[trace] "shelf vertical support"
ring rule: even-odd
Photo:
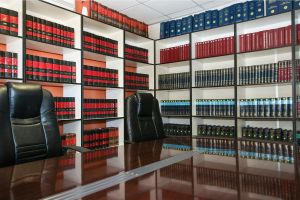
[[[193,148],[192,135],[193,135],[192,130],[193,130],[192,127],[192,105],[193,101],[192,100],[192,77],[193,79],[192,74],[192,45],[193,45],[192,40],[192,34],[190,31],[189,36],[189,52],[190,50],[189,65],[190,81],[190,85],[189,89],[190,97],[189,96],[190,102],[190,141],[191,149]]]
[[[156,40],[152,41],[154,42],[154,96],[156,99]]]
[[[80,32],[81,36],[80,38],[81,42],[81,145],[83,148],[83,140],[84,136],[83,138],[84,126],[84,93],[83,95],[84,91],[84,87],[83,84],[84,86],[83,77],[83,16],[82,14],[80,18],[81,22],[81,34]]]
[[[23,17],[22,22],[22,52],[23,56],[22,63],[22,82],[25,83],[26,81],[26,0],[23,0],[22,3],[22,19]]]

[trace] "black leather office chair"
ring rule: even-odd
[[[24,163],[63,155],[66,149],[73,149],[82,152],[89,151],[88,149],[74,146],[67,146],[63,149],[60,138],[59,128],[55,112],[55,106],[52,94],[48,91],[43,89],[40,85],[23,83],[7,83],[3,86],[0,86],[0,167]]]
[[[125,109],[126,120],[125,125],[125,143],[133,143],[152,140],[165,138],[165,136],[162,119],[160,114],[158,100],[151,95],[153,94],[147,93],[136,93],[126,98]]]

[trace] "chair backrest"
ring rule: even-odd
[[[159,109],[159,105],[157,99],[153,97],[151,93],[136,93],[126,98],[125,109],[126,120],[125,125],[125,140],[136,142],[146,141],[165,138],[165,132],[164,134],[163,124],[161,116]]]
[[[0,167],[2,167],[29,162],[63,155],[58,124],[55,112],[55,106],[52,94],[48,91],[43,89],[40,85],[23,83],[7,83],[3,86],[0,86]]]

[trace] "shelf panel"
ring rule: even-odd
[[[59,119],[56,121],[61,122],[69,122],[82,120],[80,119]]]
[[[204,38],[205,37],[210,37],[216,35],[222,35],[231,33],[234,34],[234,24],[227,24],[229,25],[219,26],[214,28],[206,29],[194,32],[192,32],[192,36],[194,36],[194,35],[198,37]]]
[[[141,62],[132,60],[125,58],[125,66],[136,67],[143,67],[154,66],[154,64],[146,63]]]
[[[187,33],[182,35],[166,38],[156,40],[157,43],[161,43],[165,45],[169,45],[175,43],[179,43],[187,41],[185,42],[189,43],[189,33]]]
[[[2,34],[1,32],[0,37],[0,43],[3,44],[8,44],[12,42],[14,42],[18,40],[21,40],[22,38],[21,36],[17,36]]]
[[[123,87],[105,87],[91,86],[83,86],[84,89],[101,90],[111,90],[124,89]]]
[[[11,82],[22,82],[23,79],[21,78],[0,78],[0,82],[2,83]]]
[[[188,88],[184,88],[186,89],[158,89],[155,91],[164,92],[177,92],[183,91],[187,91],[191,90]]]
[[[224,55],[216,56],[201,58],[195,58],[191,60],[194,62],[205,63],[209,63],[222,62],[227,61],[234,60],[234,54],[228,54]]]
[[[176,67],[189,66],[189,60],[186,60],[182,61],[178,61],[167,63],[159,63],[155,65],[157,66],[166,67],[170,68],[171,67]]]
[[[234,89],[234,86],[216,86],[212,87],[192,87],[192,89],[202,90],[206,90],[219,89],[226,89],[230,88]]]
[[[276,48],[264,49],[255,51],[243,52],[237,53],[239,60],[239,56],[243,57],[244,59],[251,58],[266,56],[274,55],[278,54],[291,53],[292,51],[290,44],[289,46],[277,47]]]
[[[117,57],[106,55],[101,54],[87,51],[84,50],[83,53],[83,59],[87,59],[94,60],[102,62],[106,62],[115,61],[123,59],[124,58],[118,57]]]
[[[287,180],[294,180],[295,178],[295,174],[293,173],[291,173],[279,171],[265,169],[261,169],[249,167],[247,167],[239,172],[240,174],[244,174],[255,175],[267,177],[280,179]],[[289,164],[287,165],[292,165],[290,164]],[[284,162],[283,164],[285,164]]]
[[[26,83],[30,83],[39,84],[43,86],[57,86],[61,87],[68,86],[81,86],[81,84],[79,83],[64,83],[50,82],[38,81],[30,80],[26,80]]]
[[[215,162],[203,161],[205,162],[199,162],[201,163],[194,162],[194,168],[201,168],[214,169],[223,171],[236,172],[236,166],[234,165],[226,164],[218,165],[217,166]]]
[[[238,138],[238,141],[246,141],[261,142],[271,143],[278,144],[291,145],[294,143],[292,142],[285,141],[273,140],[258,139],[256,138]]]
[[[276,83],[272,83],[260,84],[244,85],[237,85],[237,87],[251,88],[262,87],[268,87],[281,86],[292,85],[292,82],[280,82]]]
[[[126,41],[134,43],[139,44],[150,42],[154,42],[154,40],[140,35],[137,35],[137,34],[126,31],[125,32],[125,44],[126,42]]]
[[[29,49],[40,51],[42,51],[57,54],[65,54],[72,53],[78,51],[80,51],[80,49],[74,48],[65,47],[51,44],[46,43],[29,39],[26,39],[26,48]]]
[[[282,118],[275,117],[271,118],[272,117],[266,118],[268,117],[237,117],[237,119],[242,119],[250,121],[250,120],[254,121],[261,120],[270,121],[277,120],[288,121],[292,121],[293,119],[292,117],[288,117],[284,118],[280,117]]]
[[[193,136],[193,139],[220,139],[231,140],[235,140],[235,138],[234,137],[230,137],[218,136]]]
[[[96,118],[88,119],[84,119],[84,121],[90,121],[105,120],[111,120],[122,119],[125,117],[110,117],[106,118]]]
[[[67,21],[76,17],[80,16],[80,14],[66,9],[60,7],[43,1],[27,1],[26,4],[26,10],[41,15],[56,19],[56,20],[63,21]]]
[[[125,91],[128,92],[142,91],[155,91],[152,89],[131,89],[125,88]]]
[[[160,115],[163,117],[179,117],[180,118],[181,117],[188,118],[191,116],[187,115]]]
[[[194,115],[191,117],[205,118],[209,118],[214,119],[212,118],[220,119],[224,118],[225,119],[233,119],[236,117],[234,116],[208,116],[198,115]]]
[[[83,27],[89,29],[106,34],[110,34],[118,32],[123,32],[123,29],[121,29],[117,27],[104,23],[95,19],[91,18],[87,16],[83,16]]]

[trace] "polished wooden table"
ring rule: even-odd
[[[84,197],[82,199],[184,199],[202,200],[223,199],[230,200],[243,199],[300,199],[297,192],[299,186],[294,165],[259,161],[231,156],[214,155],[207,150],[206,153],[195,156],[138,177]],[[169,138],[167,139],[145,142],[89,152],[72,156],[63,156],[4,168],[0,168],[0,199],[38,199],[47,197],[120,174],[153,163],[186,153],[191,145],[189,139]],[[266,166],[271,169],[266,171],[262,166],[255,166],[255,162]],[[238,149],[235,155],[240,155]],[[276,164],[280,170],[275,170]],[[172,147],[180,149],[170,149]]]

